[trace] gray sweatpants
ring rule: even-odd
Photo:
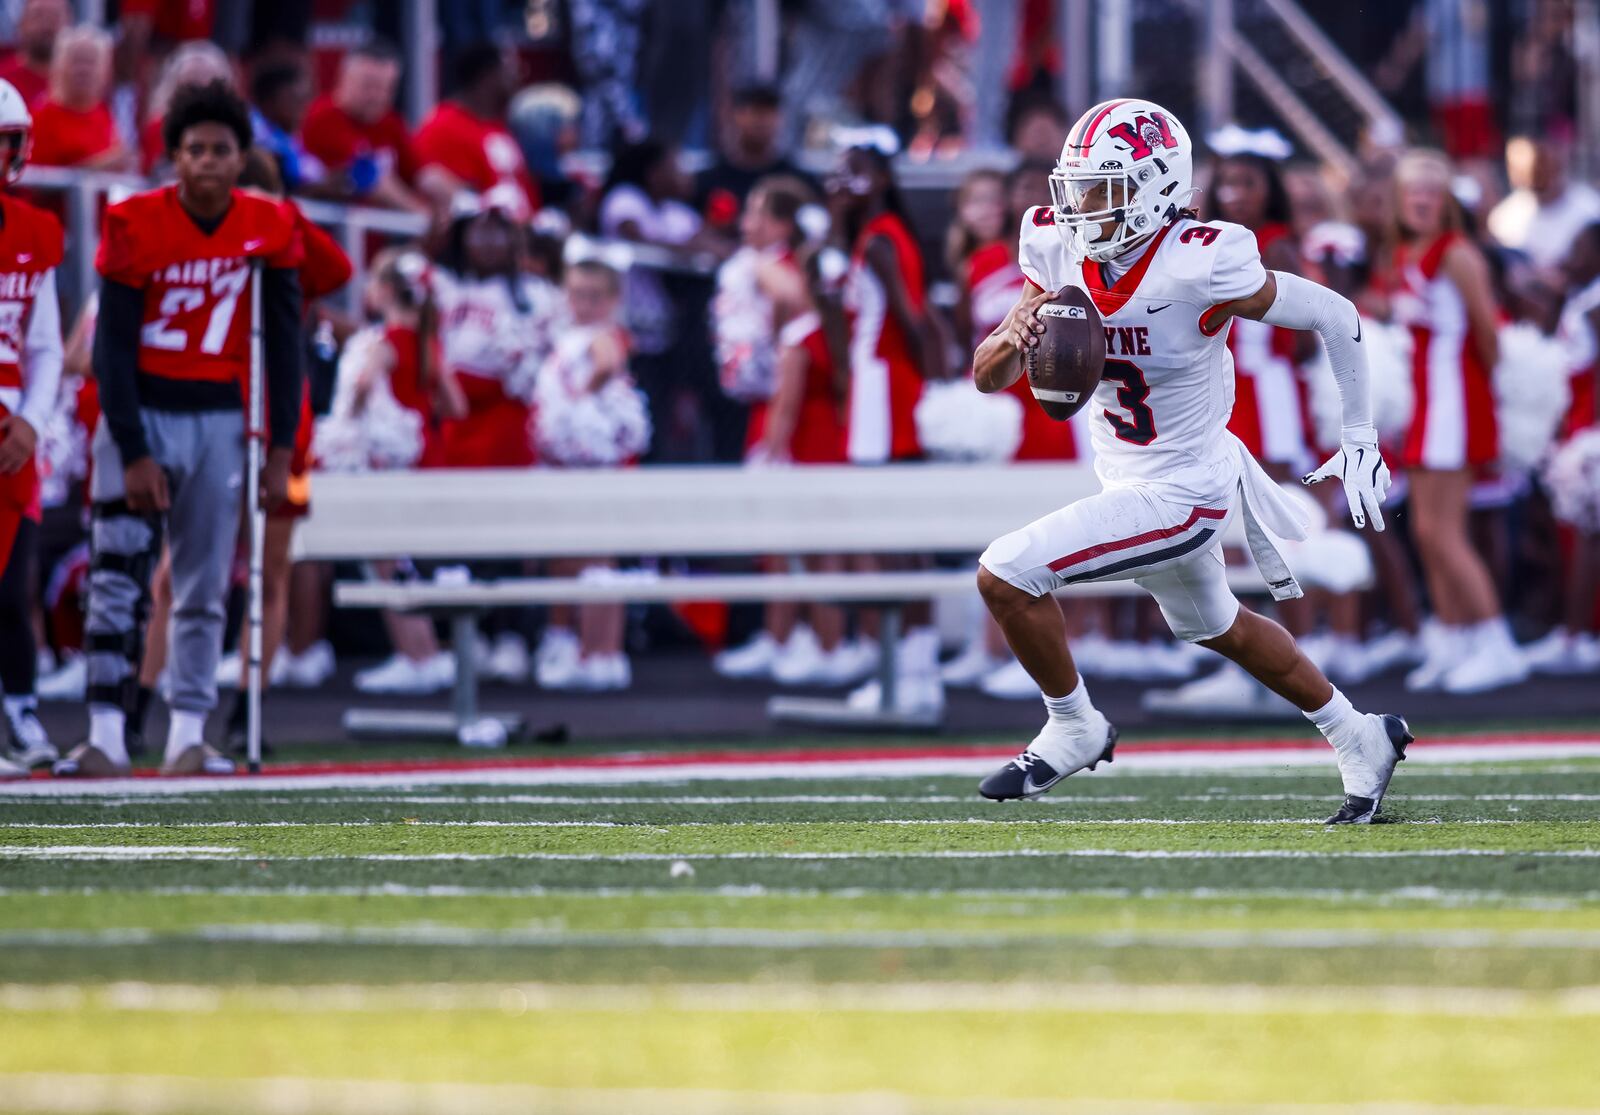
[[[165,517],[171,557],[173,605],[167,667],[171,708],[204,713],[216,706],[215,676],[224,632],[226,598],[239,522],[245,454],[243,414],[238,411],[172,412],[144,408],[141,415],[151,455],[167,475],[172,503]],[[149,596],[149,580],[160,550],[162,517],[133,513],[124,502],[123,462],[105,421],[100,420],[92,444],[93,472],[90,495],[94,511],[86,628],[88,703],[128,707],[137,682]]]

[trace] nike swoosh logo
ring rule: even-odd
[[[259,239],[253,239],[245,242],[242,246],[244,251],[252,251],[261,246],[263,241]]]
[[[1171,304],[1165,304],[1158,307],[1153,307],[1147,306],[1146,309],[1147,314],[1153,314],[1170,307]]]
[[[1361,320],[1358,315],[1357,332],[1353,340],[1357,343],[1360,343],[1362,336],[1362,331]]]

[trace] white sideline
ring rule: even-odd
[[[331,774],[239,776],[224,778],[69,780],[27,780],[0,784],[0,797],[129,797],[285,790],[332,790],[368,787],[606,785],[792,779],[833,779],[981,775],[996,767],[996,756],[820,761],[712,762],[677,765],[582,767],[564,766],[472,767],[441,770],[364,773],[349,770]],[[1334,773],[1332,749],[1207,751],[1202,748],[1143,752],[1130,746],[1096,776],[1158,772],[1273,770],[1316,767]],[[1430,765],[1583,758],[1600,758],[1600,739],[1541,743],[1521,743],[1510,740],[1416,746],[1408,755],[1407,769]]]

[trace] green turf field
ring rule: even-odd
[[[1600,760],[1402,768],[1381,826],[1330,831],[1317,822],[1337,803],[1330,771],[1294,769],[1076,777],[1043,802],[998,807],[975,798],[969,777],[550,786],[461,785],[0,800],[0,1111],[920,1112],[1374,1110],[1600,1110]]]

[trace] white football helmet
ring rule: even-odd
[[[13,85],[0,79],[0,161],[0,178],[7,184],[15,182],[20,176],[27,162],[31,148],[32,117],[26,102]]]
[[[1151,101],[1119,98],[1096,105],[1083,114],[1070,131],[1057,166],[1049,178],[1056,225],[1074,253],[1099,262],[1111,259],[1149,238],[1176,216],[1192,197],[1193,147],[1186,131],[1174,116]],[[1110,220],[1118,223],[1110,235],[1102,234],[1102,225]]]

